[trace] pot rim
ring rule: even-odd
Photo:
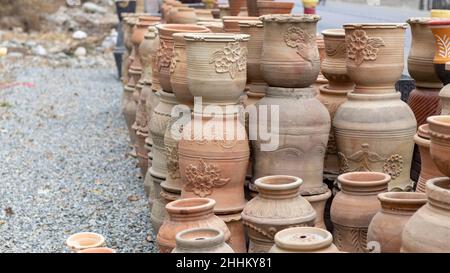
[[[344,29],[358,29],[362,28],[369,29],[398,29],[396,28],[406,29],[408,25],[409,24],[403,23],[349,23],[343,25]]]
[[[76,253],[79,253],[84,254],[88,253],[103,254],[112,253],[112,254],[117,252],[113,249],[108,247],[96,247],[94,248],[90,248],[81,250]]]
[[[426,123],[421,125],[418,128],[417,135],[426,140],[430,140],[429,129],[429,124]]]
[[[445,26],[450,25],[450,19],[441,18],[443,19],[435,18],[431,18],[433,19],[428,22],[429,27],[430,26]]]
[[[179,11],[191,11],[195,12],[195,9],[193,8],[182,6],[175,8]]]
[[[448,204],[450,204],[450,178],[448,177],[436,177],[438,178],[433,178],[427,181],[426,184],[426,196],[427,194],[428,201],[439,206],[440,205],[446,204],[448,208]],[[445,188],[438,184],[444,184],[448,186],[448,188]]]
[[[270,175],[272,176],[267,176],[256,179],[254,183],[259,188],[269,190],[278,190],[276,191],[284,190],[295,189],[300,187],[303,182],[304,181],[300,178],[295,176],[283,175]],[[282,180],[281,183],[277,183],[276,180]],[[283,182],[287,180],[289,181],[287,182]],[[273,183],[267,183],[269,182],[275,182]]]
[[[183,248],[193,248],[193,247],[202,249],[207,248],[211,248],[220,245],[225,242],[225,236],[223,231],[219,229],[215,228],[207,227],[200,227],[198,228],[193,228],[187,229],[177,233],[175,237],[176,247]],[[184,236],[189,235],[194,235],[203,232],[210,232],[212,236],[208,237],[204,236],[200,236],[189,238],[183,238]]]
[[[161,17],[157,16],[143,15],[142,16],[138,16],[138,21],[141,22],[157,22],[161,21]]]
[[[449,128],[450,130],[450,115],[438,115],[434,116],[431,116],[427,118],[427,122],[429,125],[429,133],[431,136],[434,132],[436,133],[443,134],[445,138],[446,137],[448,136],[445,132],[441,132],[440,128],[441,129],[445,128],[443,129]]]
[[[334,37],[341,37],[339,38],[345,37],[345,29],[341,28],[337,28],[339,29],[328,29],[324,30],[321,32],[323,36]]]
[[[429,17],[412,17],[407,20],[407,23],[412,24],[414,23],[428,25],[429,21],[433,20],[433,18]]]
[[[189,32],[190,33],[198,31],[201,32],[206,32],[210,31],[208,28],[194,24],[157,24],[156,27],[160,33],[164,32],[167,36],[172,36],[174,32],[175,33],[181,33],[181,32],[185,33]]]
[[[277,246],[283,249],[298,250],[314,250],[329,247],[332,243],[333,239],[332,234],[328,231],[320,228],[312,227],[295,227],[282,230],[276,233],[274,239]],[[305,240],[304,242],[300,240],[294,242],[290,242],[286,237],[291,237],[299,233],[301,239],[308,239],[308,236],[315,235],[322,237],[321,238],[316,238],[312,237],[310,238],[317,241],[311,241]]]
[[[93,248],[102,246],[105,242],[105,238],[103,235],[93,232],[79,232],[74,234],[73,234],[67,238],[66,243],[67,246],[72,249],[79,250],[85,249],[88,248]],[[83,246],[79,244],[78,240],[83,237],[87,237],[91,238],[97,241],[89,245],[83,245]]]
[[[232,22],[236,22],[244,20],[258,20],[259,17],[251,16],[223,16],[222,19],[222,21]]]
[[[207,198],[193,197],[195,198],[187,198],[176,200],[171,202],[166,205],[166,210],[170,213],[180,213],[185,214],[189,212],[190,213],[202,212],[204,211],[213,210],[216,203],[215,199]],[[183,202],[189,204],[189,202],[194,202],[194,205],[187,205],[183,206]]]
[[[195,42],[236,42],[249,41],[250,37],[250,35],[245,34],[223,33],[185,33],[187,34],[183,37],[186,41]]]
[[[257,8],[269,8],[282,9],[286,9],[290,7],[292,9],[294,6],[294,2],[287,2],[269,1],[264,1],[258,0],[257,3]]]
[[[382,202],[400,204],[418,205],[427,203],[427,198],[425,193],[415,192],[386,192],[378,194],[378,199]]]
[[[247,28],[254,27],[263,28],[264,25],[263,25],[262,21],[258,20],[240,20],[238,21],[239,27],[249,27]]]
[[[350,186],[359,186],[363,184],[365,186],[376,186],[387,185],[391,179],[391,176],[387,174],[379,172],[348,172],[338,176],[338,181],[342,184]],[[369,178],[364,178],[367,177]]]
[[[301,14],[297,15],[291,14],[271,14],[267,15],[263,15],[258,18],[263,22],[269,22],[290,23],[308,23],[313,22],[313,23],[317,22],[322,19],[319,15],[311,14]]]

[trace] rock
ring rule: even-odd
[[[87,2],[83,4],[82,8],[85,12],[92,13],[97,13],[104,14],[108,11],[106,9],[94,3],[90,2]]]
[[[32,53],[35,55],[42,56],[46,56],[47,54],[47,50],[43,47],[40,45],[35,46],[37,47],[32,48]]]
[[[74,32],[72,36],[73,39],[80,40],[87,38],[87,34],[83,31],[77,30],[79,31]]]
[[[25,45],[30,48],[33,48],[37,46],[37,43],[35,41],[29,40],[25,42]]]
[[[7,55],[8,51],[6,47],[0,47],[0,57],[4,57],[3,56]]]
[[[78,57],[85,56],[86,56],[87,52],[87,50],[83,47],[79,47],[75,50],[74,55]]]

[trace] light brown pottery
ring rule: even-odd
[[[405,192],[388,192],[379,194],[378,198],[381,204],[381,209],[373,218],[368,229],[367,242],[373,242],[381,247],[379,249],[381,253],[399,253],[401,248],[403,228],[412,215],[427,202],[426,195],[423,193]]]
[[[246,235],[245,228],[242,221],[241,212],[236,213],[228,214],[217,214],[217,216],[223,220],[227,226],[230,231],[230,239],[228,243],[233,250],[237,253],[247,253],[247,240]]]
[[[424,124],[419,127],[417,133],[414,137],[414,142],[418,145],[420,153],[421,161],[421,167],[420,174],[416,188],[416,192],[425,192],[426,186],[426,182],[431,179],[444,176],[439,170],[432,159],[430,153],[430,144],[431,144],[429,132],[429,124]]]
[[[256,103],[256,109],[263,109],[267,112],[279,111],[278,119],[271,120],[273,113],[269,116],[262,110],[257,111],[264,114],[258,114],[258,124],[251,120],[249,128],[259,127],[258,131],[267,131],[264,141],[259,134],[257,140],[252,140],[253,162],[253,180],[270,175],[290,175],[301,177],[304,181],[301,187],[301,195],[313,195],[326,193],[328,188],[323,182],[323,168],[324,160],[330,128],[330,116],[326,108],[315,97],[315,88],[287,88],[269,87],[265,97]],[[271,128],[271,123],[278,124],[278,132]]]
[[[406,224],[403,230],[401,252],[412,253],[450,253],[450,245],[447,240],[450,236],[450,180],[448,177],[442,177],[429,180],[426,185],[426,193],[428,202],[417,211],[409,220]]]
[[[331,233],[324,229],[313,227],[292,227],[279,231],[275,236],[275,243],[268,253],[341,253],[333,243],[333,238]]]
[[[318,228],[326,229],[326,226],[324,220],[325,207],[328,199],[331,197],[331,192],[329,189],[328,191],[322,194],[314,195],[305,195],[304,197],[312,206],[316,212],[316,217],[314,226]]]
[[[157,26],[159,34],[160,40],[160,46],[158,51],[157,64],[159,80],[162,89],[166,92],[172,93],[172,87],[170,81],[170,66],[172,61],[173,53],[174,40],[172,35],[175,33],[209,32],[209,30],[205,27],[192,24],[161,24]]]
[[[433,160],[439,170],[446,176],[450,176],[450,115],[445,115],[443,116],[430,116],[427,120],[429,127],[429,133],[431,142],[430,147],[430,153]]]
[[[224,233],[225,241],[230,240],[230,232],[226,225],[219,217],[215,216],[213,211],[216,203],[214,200],[207,198],[188,198],[174,201],[166,205],[166,208],[169,216],[161,227],[157,235],[157,241],[159,249],[161,253],[169,253],[176,247],[176,234],[184,230],[192,228],[209,228],[211,227],[220,229]]]
[[[254,181],[260,194],[248,202],[242,213],[243,223],[247,230],[250,240],[249,253],[261,253],[268,252],[274,243],[274,236],[279,231],[289,227],[306,226],[313,226],[315,221],[316,213],[313,208],[300,194],[300,186],[303,181],[298,177],[282,175],[271,176],[263,177]]]
[[[105,247],[99,247],[97,248],[90,248],[81,250],[77,253],[84,253],[84,254],[88,253],[99,254],[110,254],[115,253],[117,252],[113,249]]]
[[[176,97],[178,102],[192,108],[194,103],[194,99],[188,87],[187,68],[186,43],[184,39],[184,33],[173,33],[174,45],[174,53],[170,67],[170,81],[172,88],[172,90]]]
[[[351,252],[369,252],[367,245],[367,233],[369,225],[373,217],[382,208],[377,198],[378,194],[387,191],[390,176],[384,173],[370,172],[350,172],[352,173],[341,174],[338,178],[342,191],[337,193],[333,200],[331,207],[331,219],[334,228],[333,232],[334,242],[340,251]]]
[[[242,7],[246,5],[246,0],[228,0],[229,6],[229,11],[231,16],[237,16],[240,12]]]
[[[350,77],[356,85],[354,91],[356,93],[391,93],[395,92],[395,84],[402,74],[404,66],[404,52],[405,30],[408,24],[400,23],[363,23],[361,24],[345,24],[344,27],[346,35],[347,53],[347,70]]]
[[[223,23],[223,28],[225,32],[232,33],[240,33],[239,21],[248,20],[258,20],[258,17],[242,16],[224,16],[222,17]]]
[[[273,14],[290,14],[293,7],[294,7],[294,3],[292,2],[288,2],[268,1],[262,1],[258,0],[256,4],[257,4],[257,8],[258,14],[259,16]]]
[[[78,251],[86,249],[93,248],[101,247],[105,245],[105,238],[100,234],[95,233],[91,232],[81,232],[72,235],[66,240],[66,244],[71,251]]]
[[[197,16],[195,10],[195,9],[187,7],[178,7],[172,9],[173,12],[171,18],[171,22],[177,24],[195,24],[197,21]]]
[[[276,87],[305,88],[311,86],[316,80],[320,71],[320,60],[316,40],[317,23],[321,18],[316,15],[265,15],[260,17],[264,24],[264,37],[263,48],[261,58],[261,70],[263,78],[268,85]]]
[[[194,9],[196,16],[198,21],[203,20],[214,20],[214,18],[212,14],[212,10],[210,9]]]
[[[223,28],[224,28],[223,22],[222,21],[218,22],[206,21],[201,21],[197,22],[197,25],[203,26],[208,28],[213,33],[223,33],[225,32]]]
[[[176,247],[172,251],[172,253],[234,253],[233,249],[225,242],[225,238],[224,233],[222,230],[215,228],[191,228],[183,231],[176,234]]]
[[[201,97],[203,105],[224,105],[237,104],[245,87],[247,76],[247,42],[250,38],[249,35],[241,34],[215,33],[195,33],[184,35],[187,47],[187,63],[188,87],[191,93],[195,97]]]
[[[257,1],[259,0],[246,0],[247,2],[247,7],[248,15],[251,16],[259,16],[257,6]]]

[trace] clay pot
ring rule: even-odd
[[[117,252],[113,249],[105,247],[100,247],[98,248],[92,248],[80,250],[78,253],[85,253],[102,254],[108,254],[115,253]]]
[[[223,220],[227,226],[230,231],[230,239],[228,243],[233,250],[237,253],[247,253],[247,240],[244,226],[242,221],[241,212],[236,213],[228,214],[218,214],[217,216]]]
[[[247,2],[247,7],[248,15],[251,16],[259,16],[257,6],[257,1],[259,0],[246,0]]]
[[[260,16],[264,15],[275,14],[290,14],[293,7],[294,7],[294,3],[292,2],[286,2],[266,1],[260,1],[258,0],[256,4],[257,4],[257,9]]]
[[[153,109],[155,109],[159,103],[159,96],[153,89],[152,91],[147,98],[146,103],[146,108],[148,124],[149,126],[153,113]],[[153,145],[153,141],[152,136],[150,132],[150,128],[148,128],[148,135],[146,139],[145,140],[145,148],[148,154],[148,170],[152,167],[153,155],[152,147]],[[148,196],[149,196],[153,182],[151,175],[149,171],[147,171],[147,173],[144,180],[144,189],[147,195]],[[150,205],[150,211],[152,204],[153,200],[149,199]]]
[[[251,21],[258,20],[258,17],[240,16],[224,16],[222,17],[223,23],[223,28],[225,32],[232,33],[240,33],[240,30],[239,21]]]
[[[139,50],[140,45],[144,39],[149,27],[150,26],[158,24],[160,22],[160,18],[159,17],[147,16],[140,16],[137,24],[134,26],[131,38],[131,43],[132,41],[135,51],[135,55],[138,58],[134,58],[133,62],[131,64],[130,68],[142,72],[142,65]]]
[[[159,230],[157,237],[157,241],[160,252],[165,253],[169,253],[176,247],[176,235],[180,232],[192,228],[211,228],[211,227],[220,229],[224,233],[225,241],[228,241],[230,237],[230,232],[224,222],[218,217],[214,215],[213,211],[216,203],[214,200],[207,198],[190,198],[186,199],[183,199],[171,202],[165,206],[169,216]]]
[[[340,252],[333,243],[333,238],[331,233],[324,229],[312,227],[295,227],[291,228],[288,228],[278,232],[275,236],[275,245],[270,249],[269,253],[338,253]]]
[[[449,154],[450,146],[450,116],[446,115],[447,116],[433,116],[428,118],[427,120],[429,127],[429,133],[431,141],[430,148],[430,153],[433,160],[439,170],[446,176],[450,176],[450,152]]]
[[[381,204],[381,209],[373,218],[369,226],[367,236],[367,242],[375,242],[379,244],[381,253],[399,253],[400,251],[402,240],[402,232],[407,222],[415,212],[427,202],[426,196],[424,193],[400,192],[379,193],[378,198]]]
[[[367,23],[362,24],[344,24],[346,37],[347,51],[347,68],[348,74],[352,80],[356,85],[354,91],[356,93],[391,93],[395,92],[395,84],[400,78],[403,72],[404,66],[404,52],[405,30],[408,24],[398,23]]]
[[[191,228],[178,233],[176,236],[176,247],[172,251],[172,253],[234,253],[233,249],[229,245],[225,243],[225,239],[224,232],[219,229],[213,228]]]
[[[322,194],[314,195],[305,195],[304,197],[312,206],[316,212],[316,216],[314,226],[318,228],[326,229],[326,227],[324,219],[325,208],[327,201],[331,196],[331,192],[329,189],[328,191]]]
[[[78,251],[91,248],[96,248],[101,247],[105,245],[105,238],[101,235],[96,233],[90,232],[82,232],[71,235],[66,241],[66,244],[72,252],[73,251]]]
[[[223,30],[224,25],[223,25],[222,21],[218,22],[214,21],[201,21],[197,22],[197,25],[203,26],[208,28],[213,33],[222,33],[226,32]]]
[[[446,67],[446,63],[450,61],[450,45],[449,41],[450,33],[450,20],[443,19],[441,20],[433,20],[428,22],[428,25],[432,32],[434,36],[435,44],[435,53],[433,61],[436,74],[444,85],[450,84],[450,73],[447,72]]]
[[[425,186],[427,181],[431,179],[444,176],[438,169],[432,159],[430,153],[430,146],[431,140],[430,142],[429,128],[428,124],[424,124],[419,127],[417,133],[414,137],[414,142],[418,145],[420,153],[421,161],[421,167],[420,174],[416,188],[416,192],[425,192],[426,187]]]
[[[279,111],[278,120],[271,120],[264,114],[258,114],[258,125],[251,122],[250,127],[263,126],[266,120],[267,126],[278,123],[278,131],[274,133],[273,129],[258,128],[259,131],[264,130],[270,131],[267,136],[270,140],[258,138],[252,141],[253,154],[253,179],[271,175],[280,175],[285,174],[300,177],[304,180],[301,189],[302,195],[313,195],[326,193],[328,188],[323,182],[323,165],[330,128],[330,117],[327,110],[315,97],[315,91],[312,87],[308,88],[287,88],[269,87],[266,96],[255,105],[257,109],[265,108],[269,111]]]
[[[443,87],[439,93],[439,97],[442,108],[440,115],[450,115],[450,86],[447,86],[447,85]],[[446,68],[450,70],[448,66]]]
[[[231,16],[236,16],[240,13],[241,9],[245,4],[246,6],[246,0],[228,0],[229,6],[229,11]]]
[[[341,173],[357,171],[371,171],[382,172],[390,175],[392,179],[389,185],[389,190],[400,191],[407,191],[412,189],[410,174],[414,145],[413,139],[416,131],[416,121],[413,113],[406,103],[400,101],[400,93],[384,94],[359,94],[351,92],[348,96],[348,101],[342,104],[336,112],[333,123]]]
[[[342,174],[338,178],[342,191],[337,193],[333,200],[331,207],[331,219],[334,228],[333,232],[334,242],[339,250],[347,252],[368,252],[367,245],[367,233],[370,222],[375,215],[381,208],[377,198],[378,194],[387,191],[390,176],[384,173],[370,172],[351,172],[353,173]]]
[[[302,88],[311,86],[316,80],[320,71],[320,61],[319,54],[316,42],[316,35],[317,23],[321,17],[314,15],[265,15],[260,17],[264,24],[264,37],[263,48],[261,58],[261,70],[263,78],[269,86],[279,87]]]
[[[249,35],[239,34],[211,33],[200,33],[196,34],[186,34],[184,37],[186,41],[187,49],[187,61],[188,87],[191,93],[195,97],[202,97],[202,101],[204,105],[222,105],[237,104],[242,93],[245,87],[247,71],[247,42],[249,39]]]
[[[450,189],[450,179],[446,177],[430,179],[426,185],[427,204],[421,207],[409,220],[404,227],[402,237],[402,243],[401,252],[412,253],[435,253],[450,252],[450,246],[446,238],[450,237]]]
[[[244,183],[249,156],[249,150],[248,141],[244,127],[239,119],[237,114],[219,115],[209,115],[205,114],[201,115],[194,113],[192,120],[184,127],[182,139],[179,142],[178,146],[179,166],[181,177],[184,183],[181,194],[181,198],[194,197],[207,197],[216,200],[215,214],[229,214],[242,211],[245,205],[244,190]],[[221,130],[210,130],[210,128],[223,128],[223,132],[217,132]]]
[[[174,93],[179,103],[186,105],[192,108],[193,107],[194,99],[188,87],[187,68],[186,43],[184,39],[184,33],[173,33],[174,45],[174,54],[171,65],[170,70],[170,82],[172,86],[172,90]]]
[[[280,175],[270,176],[260,178],[254,181],[260,194],[247,203],[242,213],[243,223],[247,230],[250,240],[249,249],[249,253],[263,253],[268,252],[274,243],[274,237],[277,232],[289,227],[304,226],[313,226],[316,215],[316,213],[312,207],[300,194],[300,185],[304,182],[300,178],[292,176]]]
[[[185,7],[177,7],[179,8],[174,8],[172,9],[173,13],[171,17],[171,22],[177,24],[195,24],[197,21],[197,16],[195,11],[193,8]]]
[[[214,20],[214,18],[212,14],[212,10],[210,9],[196,9],[194,10],[197,18],[197,21],[204,20]]]
[[[206,27],[189,24],[161,24],[157,26],[160,38],[160,46],[158,52],[157,64],[159,80],[162,89],[166,92],[172,93],[172,87],[170,81],[170,66],[172,61],[173,53],[173,48],[174,44],[173,35],[175,33],[210,32]]]

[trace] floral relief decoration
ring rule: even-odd
[[[210,59],[210,64],[215,64],[215,69],[217,73],[228,73],[233,80],[236,76],[236,73],[246,70],[247,60],[247,47],[241,47],[239,42],[230,42],[221,50],[217,51],[213,53]]]
[[[312,59],[309,55],[309,48],[316,36],[308,33],[299,27],[292,26],[288,28],[288,29],[284,36],[285,43],[290,47],[296,49],[296,53],[300,56],[305,60],[312,63]]]
[[[379,51],[379,48],[386,45],[382,38],[374,37],[369,37],[365,31],[359,29],[354,31],[351,35],[347,36],[346,40],[347,46],[347,50],[348,58],[354,61],[357,66],[359,66],[365,61],[373,61],[377,59]]]
[[[221,178],[221,172],[220,167],[214,164],[209,164],[202,159],[201,159],[198,165],[191,164],[187,166],[185,171],[186,175],[186,180],[185,190],[187,191],[194,192],[197,196],[201,197],[205,197],[211,195],[214,187],[218,187],[226,185],[230,180],[230,178]]]

